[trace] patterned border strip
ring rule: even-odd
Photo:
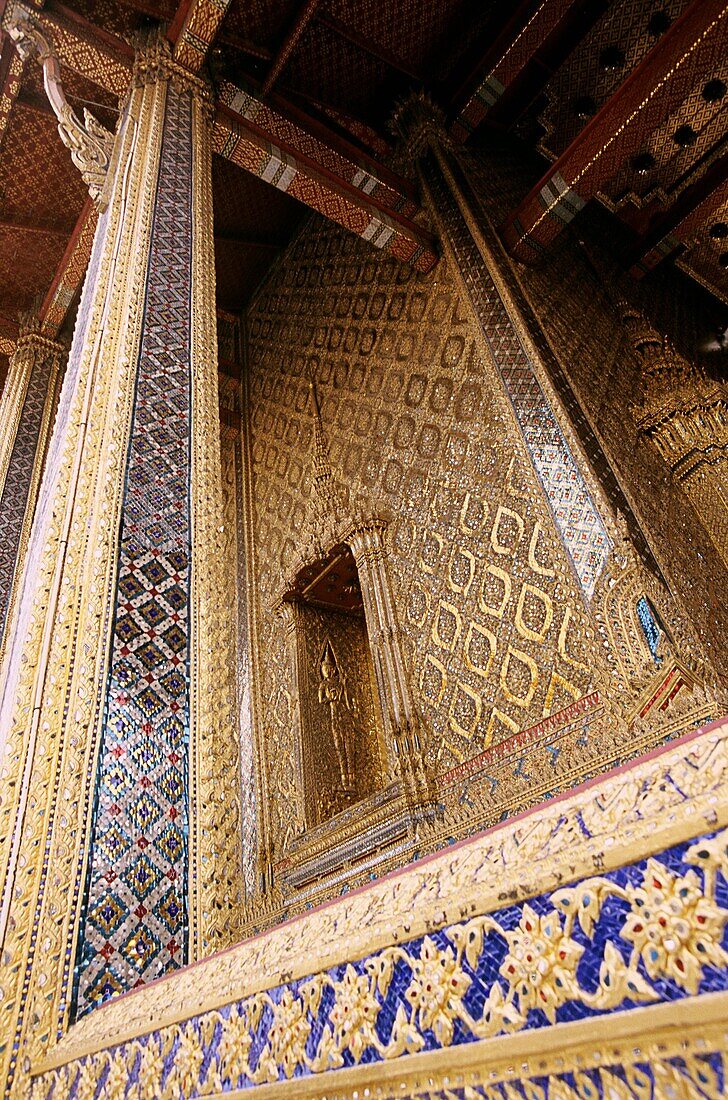
[[[83,282],[89,264],[98,218],[98,211],[89,199],[84,206],[75,226],[55,276],[41,307],[40,313],[43,333],[51,337],[56,337],[65,320],[68,310]]]
[[[684,99],[687,91],[714,69],[724,54],[728,37],[728,6],[724,0],[701,0],[689,5],[684,15],[674,23],[620,88],[586,126],[525,198],[503,226],[503,237],[512,255],[525,262],[534,262],[582,207],[614,173],[630,154],[639,150],[644,140]]]
[[[711,995],[619,1013],[601,1019],[597,1035],[591,1020],[570,1023],[421,1054],[376,1065],[364,1064],[322,1076],[297,1077],[284,1083],[259,1086],[253,1094],[271,1100],[356,1100],[373,1095],[379,1100],[541,1100],[645,1100],[667,1096],[722,1100],[726,1092],[726,1070],[728,997],[724,994]],[[49,1078],[37,1078],[32,1100],[60,1099]],[[107,1096],[115,1082],[112,1075],[120,1066],[110,1057],[100,1096]],[[242,1097],[252,1095],[245,1087],[207,1095]],[[140,1071],[127,1097],[144,1097]],[[91,1073],[84,1079],[85,1097],[97,1091]],[[169,1089],[163,1095],[155,1088],[153,1096],[171,1100]],[[82,1096],[80,1079],[75,1100]]]
[[[454,196],[441,166],[431,153],[422,163],[423,177],[432,198],[432,208],[454,257],[456,270],[460,272],[474,311],[500,374],[530,457],[540,480],[557,528],[585,596],[590,599],[608,559],[610,543],[605,526],[548,398],[536,375],[531,357]]]
[[[261,179],[293,197],[400,260],[410,263],[418,271],[429,272],[437,262],[434,240],[429,233],[393,212],[389,213],[364,198],[360,190],[326,174],[324,169],[303,155],[272,143],[254,124],[224,106],[217,110],[213,138],[213,150]]]
[[[123,494],[111,653],[104,693],[104,721],[94,786],[94,808],[76,959],[73,1015],[82,1015],[109,997],[186,963],[188,956],[188,768],[190,713],[190,538],[191,355],[190,348],[192,257],[192,119],[190,98],[170,84],[167,93],[144,303],[143,322]]]
[[[293,151],[297,151],[386,208],[397,212],[407,219],[418,211],[415,189],[407,180],[400,179],[373,160],[346,156],[342,152],[247,92],[227,82],[222,82],[219,89],[220,102],[244,119],[255,124],[260,130]]]
[[[443,789],[457,784],[481,772],[489,765],[521,751],[534,744],[542,741],[551,734],[563,731],[568,726],[599,710],[601,706],[601,699],[598,692],[593,692],[537,723],[502,741],[443,774],[440,779],[440,784]]]
[[[452,125],[450,133],[454,140],[462,142],[482,123],[492,108],[523,73],[548,36],[553,33],[574,7],[574,0],[542,0],[527,22],[514,33],[512,25],[508,24],[503,36],[499,37],[489,51],[487,60],[488,72],[464,104]]]
[[[631,268],[629,273],[636,278],[641,278],[683,245],[689,248],[713,216],[728,200],[728,178],[724,180],[702,200],[660,236]],[[728,175],[728,154],[722,158],[722,171]],[[689,254],[684,258],[689,268],[690,258]]]

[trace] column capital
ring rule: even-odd
[[[65,342],[52,339],[42,333],[42,322],[38,314],[34,311],[24,311],[18,314],[19,332],[13,355],[24,349],[31,348],[37,350],[42,350],[59,355],[65,355],[68,351],[68,346]]]
[[[452,143],[447,132],[446,116],[443,110],[425,92],[416,92],[403,99],[396,108],[390,123],[390,130],[402,140],[400,153],[406,160],[414,162],[421,158],[430,146],[434,144],[446,148],[452,148]]]
[[[181,92],[187,92],[198,98],[200,102],[209,112],[209,117],[212,121],[214,109],[214,96],[210,82],[205,78],[194,74],[173,59],[169,42],[156,27],[151,33],[140,34],[135,43],[136,52],[132,78],[132,87],[141,87],[159,81],[169,81]]]

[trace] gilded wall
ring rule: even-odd
[[[445,258],[431,276],[418,275],[335,228],[315,222],[305,228],[260,293],[248,317],[248,427],[252,458],[254,593],[258,623],[253,655],[259,678],[258,741],[265,748],[260,779],[275,857],[304,829],[294,739],[295,698],[283,624],[274,611],[282,581],[303,537],[311,491],[313,422],[308,380],[315,378],[335,472],[371,511],[389,516],[388,553],[396,612],[402,625],[415,700],[428,735],[427,764],[442,790],[450,789],[464,762],[589,695],[606,666],[590,612],[566,555],[488,351]],[[468,828],[470,795],[460,786],[445,804],[444,831]],[[607,750],[594,732],[581,764],[571,748],[565,775],[584,775]],[[518,776],[534,793],[548,793],[558,781],[534,757],[535,777],[521,761]],[[498,782],[489,775],[481,783],[492,792]]]
[[[670,265],[651,274],[642,284],[621,274],[620,258],[628,253],[629,238],[616,221],[595,207],[563,231],[544,264],[533,267],[517,266],[517,277],[603,451],[593,459],[596,472],[607,460],[640,521],[641,528],[673,594],[688,615],[719,672],[728,668],[728,605],[724,597],[728,584],[725,567],[690,501],[653,444],[638,432],[634,410],[643,397],[642,367],[622,327],[618,303],[621,296],[642,309],[649,322],[709,377],[718,377],[716,360],[703,350],[717,311],[712,297]],[[507,149],[481,150],[468,161],[469,175],[492,224],[497,226],[534,182],[522,158]],[[720,500],[706,501],[707,507],[721,508]]]

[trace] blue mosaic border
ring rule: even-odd
[[[2,521],[0,528],[0,644],[2,643],[12,587],[16,572],[18,552],[37,455],[39,439],[53,361],[53,354],[45,349],[33,366],[24,398],[4,484],[0,493],[0,514]]]
[[[145,308],[123,500],[110,665],[104,703],[104,719],[96,782],[89,856],[75,969],[72,1014],[76,1018],[110,997],[148,981],[187,962],[187,932],[190,536],[191,361],[192,123],[190,98],[170,86],[168,90],[147,282]]]
[[[216,1090],[223,1093],[350,1066],[372,1064],[403,1055],[463,1045],[487,1037],[603,1016],[644,1005],[681,1001],[700,994],[728,990],[728,829],[679,844],[660,854],[504,908],[379,951],[360,961],[338,965],[319,975],[295,981],[105,1051],[96,1069],[95,1088],[82,1094],[89,1098],[101,1097],[114,1066],[125,1065],[123,1084],[114,1096],[134,1097],[141,1081],[154,1081],[159,1095],[183,1095],[190,1100]],[[82,1081],[87,1089],[94,1064],[91,1056],[72,1065],[67,1083],[71,1100],[79,1096]],[[41,1094],[56,1099],[55,1089]]]

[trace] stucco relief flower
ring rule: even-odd
[[[77,1100],[93,1100],[96,1091],[97,1077],[97,1067],[94,1058],[88,1058],[81,1066],[75,1093]]]
[[[197,1089],[200,1083],[200,1071],[203,1060],[203,1054],[200,1042],[192,1027],[187,1027],[180,1031],[179,1042],[174,1059],[174,1077],[175,1087],[179,1089],[182,1096],[192,1095],[193,1090]]]
[[[455,1021],[463,1012],[462,999],[472,981],[463,971],[452,948],[441,950],[431,938],[426,936],[423,942],[419,958],[411,960],[412,978],[405,996],[418,1016],[421,1029],[432,1029],[440,1045],[447,1046],[452,1042]]]
[[[241,1014],[238,1008],[234,1007],[228,1017],[222,1020],[222,1031],[218,1047],[218,1065],[220,1074],[223,1081],[236,1085],[242,1075],[248,1072],[248,1060],[252,1044],[252,1037],[250,1032],[249,1023],[245,1015]]]
[[[360,975],[349,963],[342,979],[334,984],[334,989],[336,1000],[330,1015],[330,1021],[340,1050],[349,1049],[356,1063],[360,1060],[365,1049],[370,1046],[378,1046],[378,1038],[375,1031],[375,1025],[380,1009],[379,1003],[371,991],[369,978],[366,974]]]
[[[641,887],[627,886],[626,892],[632,906],[621,932],[622,937],[633,944],[635,952],[641,959],[650,978],[654,979],[665,977],[674,981],[692,995],[698,992],[704,965],[723,967],[728,963],[728,955],[720,944],[728,913],[704,894],[699,876],[692,869],[682,876],[675,874],[654,859],[647,862]]]
[[[286,1077],[290,1078],[299,1064],[305,1062],[305,1046],[310,1034],[311,1026],[306,1017],[303,1003],[287,988],[282,994],[280,1002],[273,1004],[274,1017],[268,1033],[266,1061],[276,1067],[280,1065]],[[274,1076],[269,1075],[269,1079],[277,1079],[277,1070]]]
[[[110,1097],[124,1096],[129,1074],[121,1051],[117,1051],[113,1057],[109,1059],[109,1068],[105,1083],[104,1088]]]
[[[150,1038],[142,1049],[139,1069],[137,1089],[138,1100],[154,1100],[160,1094],[162,1077],[164,1069],[164,1061],[161,1050],[161,1046],[157,1040]]]
[[[517,929],[502,932],[507,941],[509,950],[500,968],[500,974],[508,981],[511,991],[517,996],[521,1015],[534,1008],[541,1009],[552,1024],[556,1021],[556,1009],[566,1002],[581,995],[576,975],[576,969],[585,948],[565,934],[560,915],[555,909],[541,917],[526,903]]]

